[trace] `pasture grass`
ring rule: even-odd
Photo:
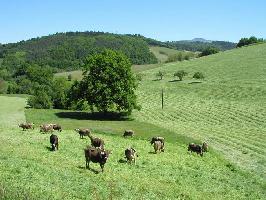
[[[6,131],[2,132],[0,138],[6,142],[1,146],[1,176],[1,194],[4,199],[19,199],[23,198],[38,199],[163,199],[252,199],[263,199],[265,196],[265,186],[259,178],[252,177],[247,173],[242,171],[232,164],[224,160],[215,153],[211,152],[207,153],[202,157],[187,152],[186,145],[178,142],[166,144],[166,152],[158,154],[153,154],[153,149],[148,141],[136,138],[123,138],[119,135],[113,135],[102,132],[94,132],[95,136],[103,138],[106,144],[106,149],[113,150],[105,167],[104,173],[99,172],[100,168],[98,164],[91,164],[92,170],[85,169],[85,161],[83,149],[89,144],[88,138],[82,140],[73,130],[65,130],[57,134],[60,142],[59,147],[59,151],[51,152],[49,147],[49,134],[41,134],[38,130],[24,131],[20,131],[16,128],[11,128]],[[131,146],[137,149],[139,155],[136,166],[125,163],[124,154],[124,149]]]
[[[167,129],[173,132],[198,139],[202,141],[206,141],[214,148],[221,152],[232,162],[243,168],[251,171],[255,174],[261,175],[266,180],[266,148],[265,144],[266,132],[266,106],[265,102],[266,94],[266,72],[265,68],[266,60],[266,44],[240,48],[189,61],[165,64],[158,68],[149,70],[142,72],[144,76],[137,92],[138,96],[138,100],[142,107],[142,111],[134,113],[134,117],[139,121],[147,122]],[[185,77],[183,81],[176,81],[173,75],[178,70],[185,70],[190,74]],[[204,81],[193,80],[192,75],[198,71],[202,72],[206,77]],[[162,81],[157,81],[155,75],[160,70],[166,73]],[[164,110],[161,109],[161,90],[164,89]]]

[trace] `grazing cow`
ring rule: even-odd
[[[131,148],[127,148],[125,151],[125,157],[127,160],[127,162],[131,164],[133,160],[134,164],[136,164],[136,157],[138,157],[136,150],[130,147]]]
[[[34,129],[34,124],[32,123],[22,123],[18,125],[19,127],[23,129],[24,132],[26,129]]]
[[[57,124],[50,124],[52,125],[54,130],[56,130],[60,132],[62,131],[62,129],[61,125]]]
[[[52,151],[56,151],[56,148],[58,151],[58,137],[56,135],[52,134],[50,137],[50,142],[52,146]]]
[[[110,151],[104,150],[99,148],[91,147],[87,147],[87,149],[84,149],[85,156],[86,162],[86,168],[89,168],[90,170],[89,164],[91,160],[94,163],[99,163],[103,173],[104,169],[104,166],[108,158],[111,153]]]
[[[204,152],[208,152],[208,144],[205,142],[203,142],[202,147],[202,151]]]
[[[42,124],[44,125],[40,125],[40,132],[50,132],[48,131],[53,132],[54,131],[53,126],[54,125],[48,124]]]
[[[128,136],[133,137],[134,133],[134,131],[132,130],[125,130],[125,131],[123,135],[124,137]]]
[[[90,133],[91,132],[90,129],[81,129],[77,128],[79,129],[74,129],[75,131],[79,133],[80,137],[80,139],[83,139],[84,136],[88,136]]]
[[[157,136],[152,138],[150,144],[151,142],[151,145],[155,143],[155,141],[160,141],[162,145],[162,150],[164,153],[165,139],[164,137]]]
[[[192,152],[196,152],[196,153],[201,155],[202,157],[203,155],[202,147],[199,145],[192,143],[191,142],[188,146],[188,151]]]
[[[156,154],[159,150],[159,152],[164,152],[164,144],[159,140],[155,141],[154,142],[154,148]]]
[[[99,138],[95,137],[92,136],[90,132],[88,135],[88,137],[89,137],[91,141],[91,145],[94,147],[98,147],[102,149],[104,148],[104,140]]]

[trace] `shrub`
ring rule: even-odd
[[[174,73],[174,77],[178,77],[180,81],[182,81],[184,76],[188,75],[188,73],[183,70],[180,70]]]
[[[219,49],[214,47],[208,47],[204,49],[200,55],[202,57],[203,56],[207,56],[213,54],[215,54],[219,52]]]
[[[203,74],[204,73],[198,72],[196,72],[193,76],[194,80],[195,79],[203,80],[205,78]]]

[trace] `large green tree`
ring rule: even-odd
[[[85,65],[84,76],[83,80],[81,81],[82,89],[84,95],[84,99],[87,100],[91,107],[96,107],[98,111],[103,112],[127,112],[129,115],[133,109],[138,109],[139,107],[136,101],[135,89],[137,88],[137,83],[136,79],[131,70],[131,63],[129,59],[123,53],[115,51],[110,50],[106,50],[101,53],[93,55],[87,58],[87,61]]]

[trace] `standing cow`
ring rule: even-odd
[[[52,124],[42,124],[44,125],[40,125],[40,132],[45,132],[43,133],[49,132],[53,132],[54,131],[53,126]]]
[[[32,123],[22,123],[18,125],[19,127],[23,129],[24,132],[26,129],[34,129],[34,124]]]
[[[79,129],[74,129],[75,131],[79,133],[80,137],[80,139],[83,139],[84,136],[88,136],[91,132],[90,129],[83,129],[77,128]]]
[[[154,148],[156,155],[157,153],[158,152],[164,152],[164,145],[161,141],[157,140],[158,141],[154,141]]]
[[[90,170],[89,164],[91,160],[94,163],[99,163],[101,168],[102,172],[104,171],[104,166],[108,158],[111,153],[110,151],[104,150],[99,148],[91,147],[86,147],[88,148],[84,149],[86,164],[86,168],[89,168]]]
[[[128,136],[133,137],[134,133],[134,131],[132,130],[125,130],[124,135],[123,133],[123,137],[127,137]]]
[[[56,151],[56,148],[58,151],[58,144],[59,146],[58,142],[59,144],[58,137],[56,135],[52,134],[50,137],[50,143],[52,147],[52,149],[51,147],[52,151]]]
[[[130,147],[131,148],[127,148],[125,151],[125,157],[127,160],[127,162],[131,164],[133,161],[135,165],[136,163],[136,157],[138,157],[136,150],[134,148]]]
[[[203,153],[202,146],[192,143],[191,142],[188,146],[188,151],[192,152],[190,153],[195,152],[201,156],[203,156]]]

